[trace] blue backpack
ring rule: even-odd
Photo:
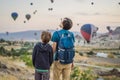
[[[72,36],[71,32],[67,32],[63,34],[62,35],[59,31],[58,34],[60,38],[59,42],[58,43],[58,49],[57,53],[58,55],[58,59],[60,62],[60,63],[64,64],[68,64],[73,62],[73,59],[75,55],[74,44],[73,36]]]

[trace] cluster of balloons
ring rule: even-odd
[[[36,10],[32,13],[35,14],[36,14],[37,10]]]
[[[12,12],[11,14],[11,18],[12,17],[14,21],[18,18],[18,13],[16,12]],[[30,14],[26,14],[25,17],[28,21],[31,17],[31,15]]]
[[[52,11],[54,9],[52,8],[48,8],[49,11]]]
[[[96,32],[98,31],[98,27],[96,27],[92,24],[85,24],[81,27],[80,32],[82,36],[87,42],[88,44],[95,35],[96,37]]]
[[[94,2],[91,2],[91,5],[94,5]],[[117,3],[120,5],[120,2]]]
[[[11,14],[11,18],[12,17],[15,22],[18,17],[19,16],[17,12],[12,12]],[[31,19],[31,15],[30,14],[26,14],[25,17],[28,21]],[[37,10],[36,10],[32,13],[35,14],[37,13]],[[33,5],[32,1],[30,4],[31,5]],[[26,21],[23,22],[26,23]]]
[[[52,11],[54,9],[52,8],[48,8],[49,11]],[[54,0],[50,0],[52,4],[53,2],[54,4]]]
[[[11,18],[12,17],[14,21],[18,18],[18,13],[16,12],[12,12],[11,14]],[[30,14],[26,14],[25,17],[27,20],[30,20],[31,16]],[[52,8],[48,8],[49,11],[52,11],[54,9]],[[37,10],[36,10],[32,13],[35,14],[37,13]],[[50,0],[52,4],[53,2],[54,4],[54,0]],[[32,6],[33,4],[31,1],[30,5]],[[23,22],[26,23],[26,21]]]

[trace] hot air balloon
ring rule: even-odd
[[[105,27],[108,29],[106,30],[110,30],[110,26]]]
[[[109,32],[109,35],[111,35],[113,31],[110,26],[108,26],[106,27]]]
[[[36,14],[36,12],[33,12],[33,14]]]
[[[35,31],[34,35],[36,36],[37,34]]]
[[[52,4],[54,1],[54,0],[50,0]]]
[[[54,9],[52,8],[48,8],[49,11],[52,11]]]
[[[9,33],[10,32],[6,32],[7,37]]]
[[[36,14],[37,10],[36,10],[32,13],[35,14]]]
[[[77,23],[77,26],[79,26],[79,23]]]
[[[94,2],[91,2],[91,5],[94,5]]]
[[[33,5],[33,3],[30,3],[30,5]]]
[[[25,16],[28,21],[31,17],[31,15],[30,14],[26,14]]]
[[[98,27],[94,27],[96,28],[93,28],[93,32],[92,37],[96,36],[97,34],[97,32],[99,28]]]
[[[23,22],[26,23],[26,21]]]
[[[11,16],[15,22],[16,18],[17,20],[18,14],[17,12],[13,12],[12,14],[11,12]]]
[[[93,37],[94,33],[97,33],[95,32],[99,29],[92,24],[84,24],[81,28],[80,30],[81,34],[83,37],[87,42],[88,44],[94,36]]]

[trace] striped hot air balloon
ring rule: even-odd
[[[97,27],[96,27],[92,24],[84,24],[81,28],[80,30],[81,34],[83,37],[87,42],[88,44],[91,40],[91,39],[94,35],[98,29]]]

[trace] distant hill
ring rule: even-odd
[[[27,41],[40,40],[40,38],[41,32],[44,30],[29,30],[27,31],[14,32],[10,33],[9,32],[7,33],[8,32],[4,33],[0,33],[0,40],[2,37],[2,39],[14,41],[15,40],[22,40]],[[120,35],[120,27],[117,27],[114,31],[113,29],[112,36]],[[75,38],[80,39],[82,39],[80,32],[73,31],[73,32],[75,36]],[[102,34],[104,33],[97,33],[97,36],[104,37],[108,36],[106,37],[110,36],[109,35],[108,31],[107,33]],[[56,30],[50,30],[48,31],[52,33],[51,34],[53,34],[53,32]]]
[[[27,31],[16,32],[8,33],[0,33],[0,40],[2,37],[2,39],[14,41],[15,40],[21,40],[28,41],[39,40],[40,38],[41,32],[44,30],[29,30]],[[80,35],[80,33],[79,32],[75,32],[74,30],[74,35]],[[53,32],[56,30],[50,30],[48,31],[52,33],[51,34],[53,34]]]
[[[118,34],[120,34],[120,26],[118,27],[113,31],[113,35]]]

